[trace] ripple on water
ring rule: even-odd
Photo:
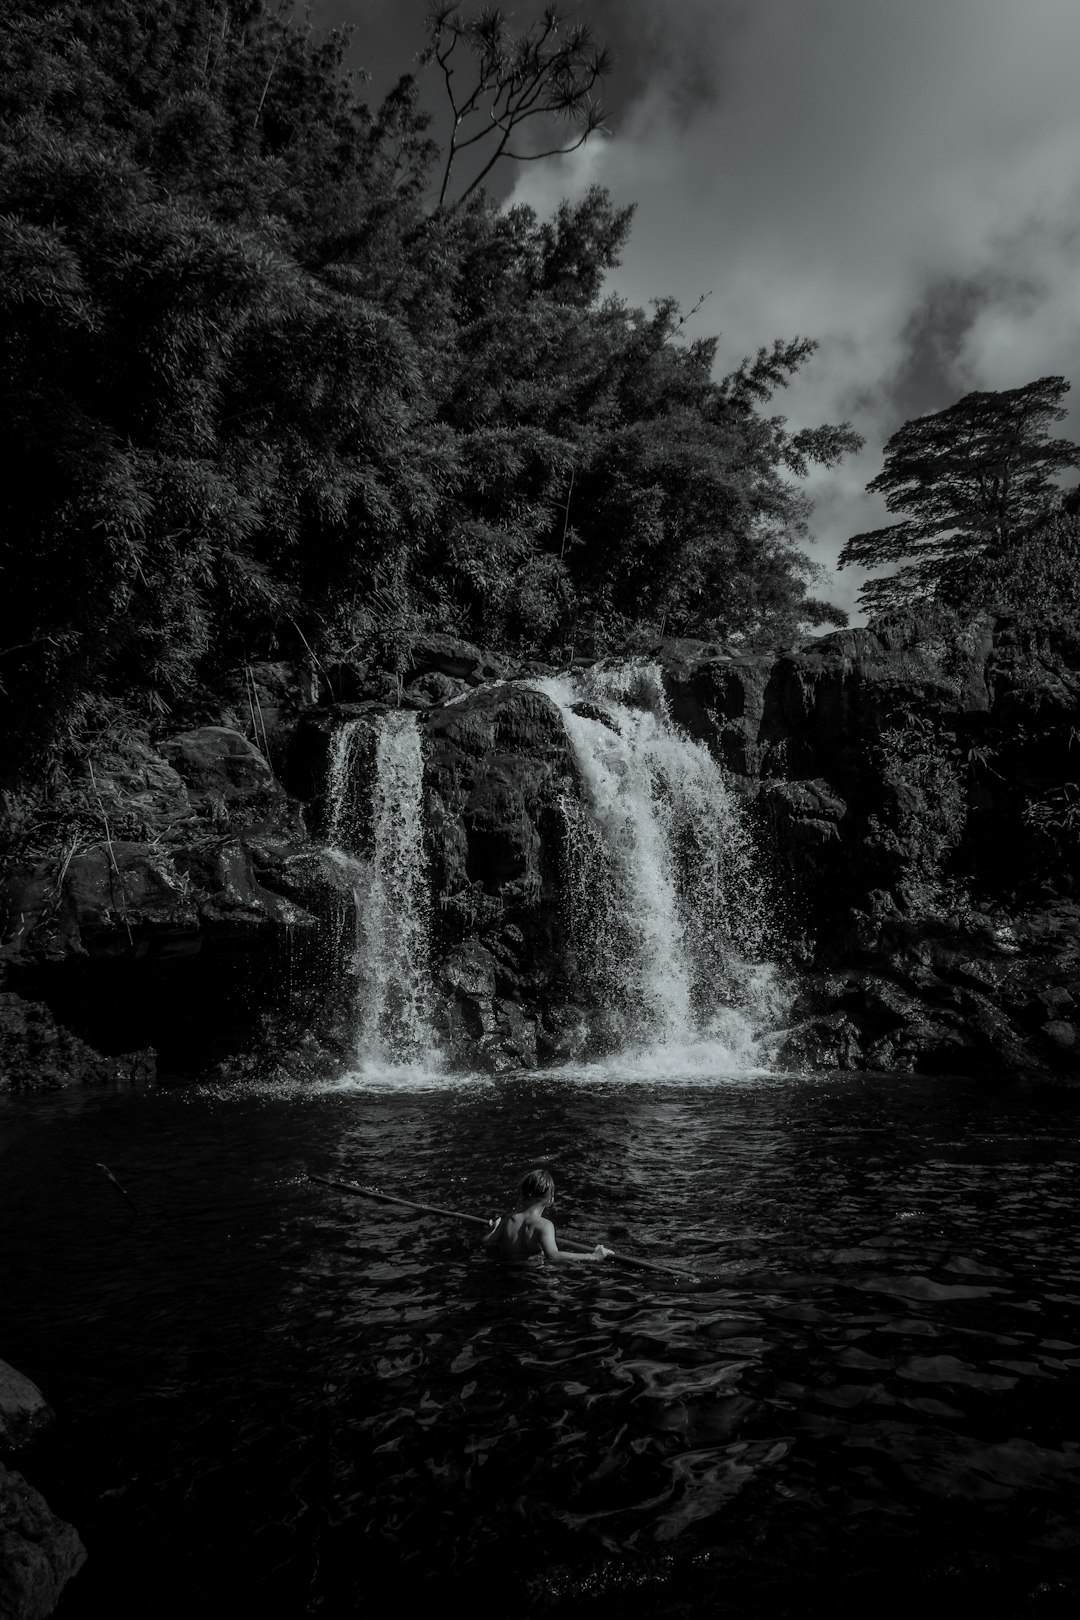
[[[0,1247],[11,1327],[4,1354],[35,1376],[72,1420],[26,1464],[47,1493],[55,1485],[93,1554],[65,1604],[72,1614],[137,1615],[154,1572],[168,1566],[190,1606],[217,1602],[199,1584],[228,1527],[231,1602],[294,1614],[350,1614],[381,1581],[437,1581],[476,1600],[496,1581],[502,1607],[572,1614],[714,1612],[722,1598],[754,1614],[814,1612],[814,1580],[831,1594],[841,1576],[863,1608],[900,1593],[923,1604],[945,1565],[969,1574],[992,1557],[1003,1604],[1026,1602],[1038,1579],[1080,1580],[1080,1539],[1070,1535],[1080,1481],[1080,1315],[1074,1246],[1080,1199],[1068,1099],[1040,1103],[940,1083],[723,1077],[715,1083],[598,1079],[583,1073],[523,1079],[323,1084],[99,1096],[0,1107],[0,1132],[18,1133],[0,1188]],[[696,1285],[603,1267],[503,1270],[452,1223],[360,1201],[307,1181],[305,1167],[464,1211],[498,1208],[517,1174],[539,1158],[553,1167],[566,1226],[652,1257],[693,1261]],[[140,1205],[137,1220],[94,1167],[106,1161]]]

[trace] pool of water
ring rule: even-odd
[[[0,1104],[0,1353],[44,1387],[61,1422],[19,1465],[84,1537],[90,1560],[61,1603],[61,1619],[181,1614],[354,1615],[398,1605],[467,1599],[474,1614],[619,1616],[908,1614],[913,1604],[977,1603],[985,1615],[1074,1615],[1080,1590],[1080,1093],[861,1076],[650,1079],[582,1074],[398,1087],[356,1084],[70,1093]],[[414,1199],[480,1214],[498,1211],[521,1171],[539,1162],[554,1170],[565,1228],[637,1255],[687,1264],[690,1281],[617,1266],[505,1269],[477,1247],[478,1229],[350,1197],[306,1180],[306,1172],[360,1180]],[[101,1171],[104,1163],[129,1192],[137,1214]]]

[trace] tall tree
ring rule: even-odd
[[[866,486],[869,491],[884,494],[888,511],[910,513],[900,522],[850,537],[841,553],[838,566],[902,564],[894,573],[865,583],[859,599],[871,611],[884,611],[927,597],[958,604],[968,596],[978,569],[1001,559],[1014,539],[1048,509],[1056,495],[1054,480],[1066,469],[1080,467],[1080,445],[1049,435],[1049,425],[1067,415],[1061,402],[1070,385],[1062,376],[1047,376],[1012,390],[970,393],[945,410],[906,422],[886,443],[884,469]]]
[[[632,219],[599,188],[542,222],[529,208],[499,209],[482,187],[452,208],[426,209],[435,155],[407,78],[376,112],[358,105],[343,67],[341,38],[317,41],[259,0],[7,0],[0,22],[0,437],[10,455],[0,493],[0,773],[17,779],[74,753],[100,724],[170,724],[214,712],[216,678],[244,658],[290,656],[302,649],[394,668],[431,628],[540,652],[573,642],[617,651],[659,631],[779,638],[827,613],[807,592],[806,499],[795,483],[811,461],[829,463],[856,441],[847,426],[795,433],[761,409],[812,351],[809,343],[779,343],[716,382],[712,341],[687,342],[670,299],[646,313],[603,294]]]

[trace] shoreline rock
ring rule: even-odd
[[[6,1459],[29,1443],[55,1420],[42,1392],[27,1376],[0,1360],[0,1613],[4,1620],[43,1620],[54,1612],[66,1584],[80,1569],[88,1556],[76,1530],[54,1514],[38,1491],[19,1473],[7,1466]]]

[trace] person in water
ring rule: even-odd
[[[545,1216],[545,1210],[554,1202],[555,1188],[552,1176],[545,1169],[533,1169],[526,1174],[521,1183],[516,1207],[502,1215],[483,1240],[502,1258],[513,1261],[522,1261],[539,1257],[551,1264],[580,1263],[594,1263],[605,1259],[612,1251],[599,1244],[588,1253],[571,1253],[560,1250],[557,1244],[554,1226]]]

